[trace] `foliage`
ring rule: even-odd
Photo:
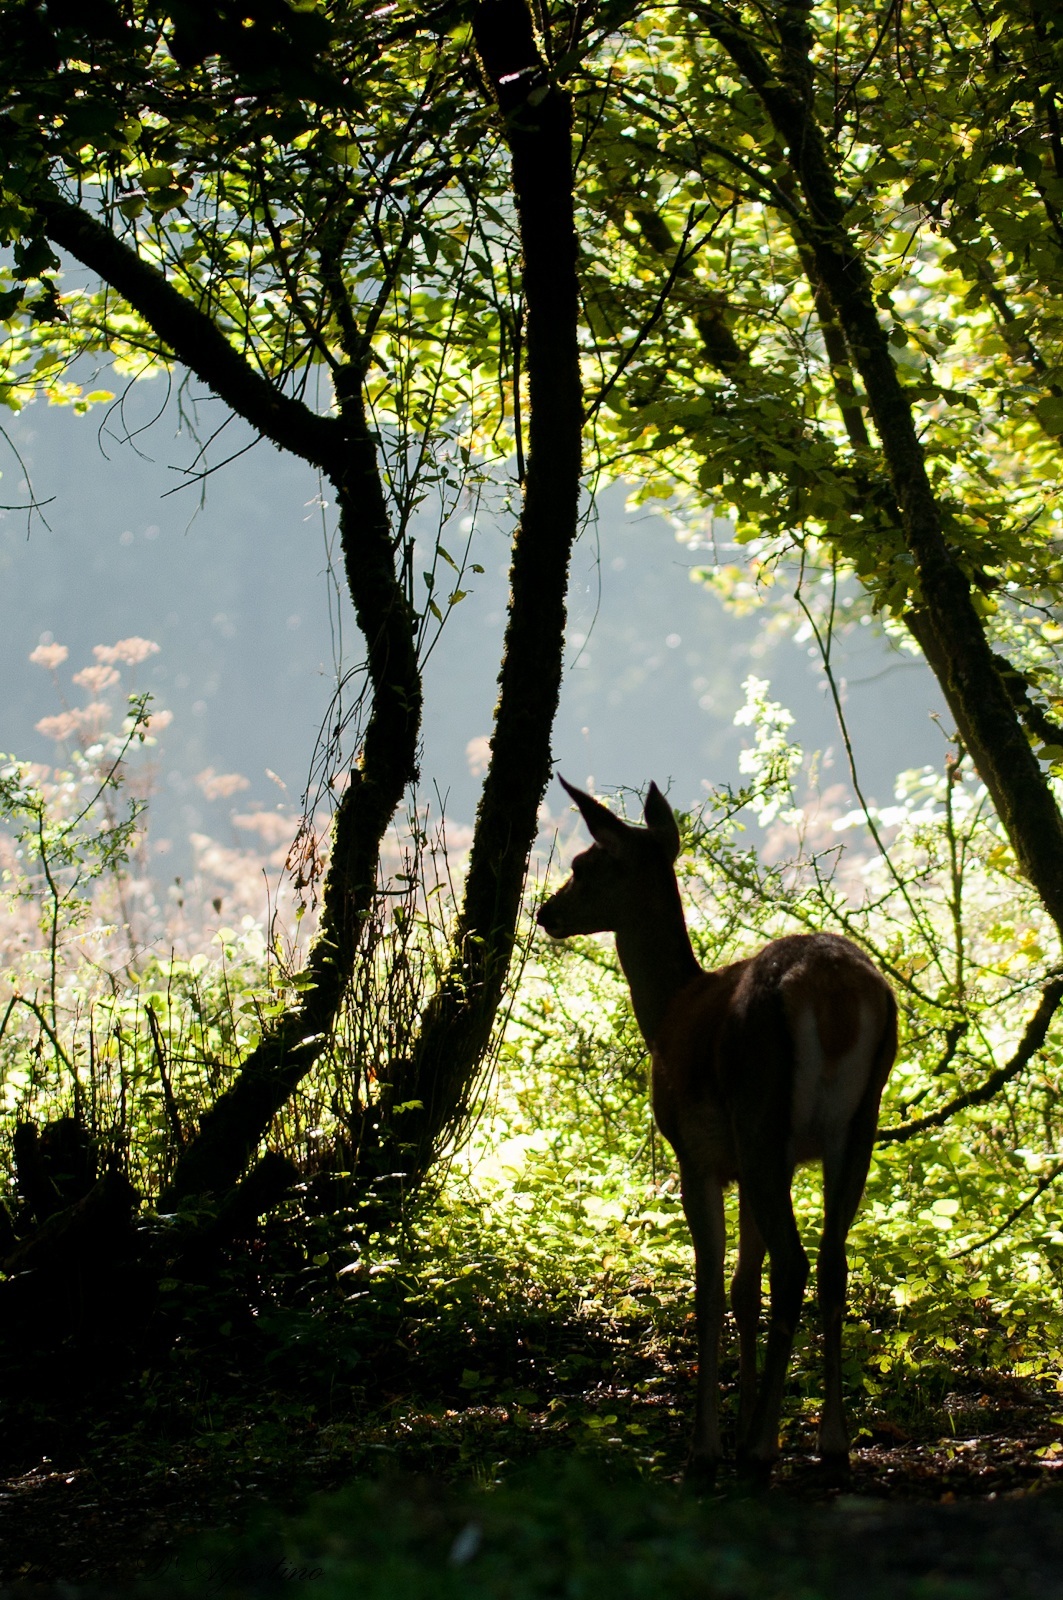
[[[129,7],[117,33],[96,15],[35,24],[21,5],[5,6],[6,56],[16,106],[6,141],[7,236],[36,227],[25,201],[46,172],[66,178],[119,221],[119,232],[191,302],[204,307],[276,386],[326,408],[345,362],[369,366],[366,395],[385,448],[397,537],[427,496],[444,501],[443,521],[477,474],[451,434],[478,433],[500,379],[487,230],[501,229],[512,248],[513,226],[493,205],[506,181],[489,109],[466,80],[449,38],[408,17],[351,6],[333,19],[314,7],[255,14],[239,25],[182,8]],[[82,407],[114,399],[107,388],[86,392],[66,371],[75,355],[107,350],[126,380],[171,363],[170,353],[144,318],[114,306],[110,288],[62,287],[53,250],[41,236],[18,246],[3,309],[13,319],[0,394],[15,409],[37,393]],[[461,577],[443,591],[437,554],[427,573],[405,573],[428,622],[460,597]]]
[[[372,357],[372,404],[403,445],[390,461],[399,502],[415,505],[434,477],[417,431],[429,424],[497,461],[519,440],[519,306],[514,296],[516,233],[495,131],[462,57],[467,35],[456,16],[433,32],[413,11],[320,7],[251,16],[240,37],[226,24],[188,23],[194,11],[131,7],[121,41],[98,22],[66,20],[53,39],[18,32],[19,6],[8,6],[13,39],[25,55],[19,84],[42,102],[13,116],[8,182],[14,198],[46,162],[115,209],[182,293],[199,302],[208,279],[225,321],[268,370],[307,385],[312,368],[335,369],[340,312],[325,290],[338,271]],[[733,507],[742,557],[768,568],[796,543],[819,560],[823,540],[866,583],[874,604],[898,614],[911,598],[912,568],[897,529],[885,536],[881,474],[873,458],[849,361],[828,350],[778,134],[707,28],[708,15],[645,5],[622,17],[555,18],[573,33],[559,71],[570,80],[583,121],[580,230],[586,295],[585,372],[601,470],[637,481],[639,497],[681,495],[687,536],[705,543],[705,509]],[[894,7],[885,25],[858,2],[814,18],[817,110],[828,135],[848,221],[869,268],[951,532],[982,589],[991,631],[1054,691],[1055,643],[1043,609],[1056,603],[1058,293],[1061,266],[1057,22],[1037,4],[974,8],[953,0],[937,24],[916,7]],[[24,282],[44,285],[33,322],[7,344],[8,403],[19,404],[39,385],[59,400],[76,392],[62,376],[73,350],[106,346],[135,371],[153,345],[147,329],[95,292],[57,288],[54,258],[44,243],[19,255]],[[775,18],[751,11],[752,27],[770,42]],[[16,233],[28,214],[13,201],[5,225]],[[48,321],[42,301],[57,305],[65,321]],[[271,39],[300,37],[277,55]]]
[[[15,897],[38,905],[42,938],[48,952],[50,1005],[54,1020],[58,954],[63,924],[72,927],[87,916],[90,903],[87,887],[103,875],[118,879],[134,844],[140,807],[134,799],[126,815],[118,816],[114,802],[122,781],[121,769],[132,742],[145,737],[147,696],[132,703],[123,734],[106,744],[92,744],[87,751],[74,750],[71,771],[56,771],[43,788],[30,764],[9,759],[0,771],[0,812],[13,828],[14,856],[23,873],[14,890]]]
[[[239,929],[227,927],[217,912],[204,928],[187,915],[186,895],[202,896],[204,910],[223,905],[216,885],[187,885],[159,904],[147,857],[147,816],[154,754],[171,713],[151,710],[149,694],[129,693],[127,712],[115,704],[121,677],[159,649],[152,641],[135,637],[96,647],[94,663],[72,674],[86,703],[70,705],[58,673],[69,652],[57,643],[38,645],[32,659],[52,672],[63,709],[37,724],[57,744],[57,761],[51,768],[11,760],[0,775],[3,875],[2,895],[4,1027],[0,1039],[0,1103],[5,1114],[3,1141],[8,1163],[14,1126],[29,1119],[74,1115],[84,1125],[99,1160],[121,1158],[147,1192],[157,1192],[186,1129],[261,1027],[261,1008],[280,992],[289,966],[276,920],[270,939],[260,920],[244,915]],[[252,869],[256,910],[260,904],[263,862]],[[240,903],[230,879],[223,887],[235,913]]]
[[[586,941],[575,951],[539,941],[522,981],[491,1091],[433,1209],[411,1212],[415,1253],[385,1236],[374,1246],[350,1214],[310,1211],[301,1259],[327,1262],[319,1283],[376,1299],[397,1270],[408,1314],[472,1329],[477,1285],[489,1285],[493,1317],[524,1304],[525,1289],[585,1316],[684,1324],[691,1297],[689,1246],[669,1150],[654,1132],[645,1093],[643,1051],[612,950]],[[754,678],[738,717],[755,735],[745,755],[746,788],[716,795],[703,816],[687,819],[686,895],[698,958],[715,966],[784,931],[829,926],[858,941],[890,976],[901,1004],[905,1034],[882,1114],[887,1128],[933,1114],[998,1071],[1057,961],[1051,925],[1022,881],[977,779],[952,755],[942,777],[928,770],[899,779],[897,804],[871,815],[841,813],[797,788],[809,766],[788,736],[789,715]],[[880,1145],[850,1244],[858,1322],[851,1373],[895,1396],[898,1376],[941,1371],[957,1342],[1054,1383],[1063,1330],[1059,1309],[1063,1251],[1056,1068],[1061,1042],[1052,1029],[1040,1051],[997,1095],[903,1141]],[[165,955],[145,949],[106,972],[104,954],[131,931],[108,920],[88,929],[83,898],[75,921],[50,921],[5,980],[8,993],[25,994],[35,962],[61,978],[3,1036],[6,1108],[45,1119],[81,1104],[100,1149],[119,1149],[149,1194],[164,1182],[184,1128],[224,1080],[291,978],[261,926],[207,933],[204,948]],[[343,1033],[335,1062],[325,1061],[274,1135],[312,1171],[320,1139],[352,1126],[359,1086],[342,1066]],[[378,946],[383,967],[437,960],[439,887],[424,909],[399,905]],[[812,1174],[796,1187],[799,1223],[813,1252],[820,1203]],[[360,1059],[395,1047],[382,1011],[377,1045],[359,1044]],[[101,981],[77,959],[90,940]],[[51,807],[74,794],[61,783],[50,791]],[[855,842],[871,823],[870,852]],[[818,1392],[814,1366],[801,1381]],[[90,866],[104,845],[89,841]]]
[[[688,486],[693,508],[718,501],[736,507],[740,544],[767,560],[789,545],[827,537],[891,611],[906,604],[903,544],[883,548],[872,438],[844,412],[867,407],[848,358],[831,354],[807,268],[807,233],[779,138],[758,98],[710,33],[711,6],[683,14],[651,7],[583,68],[600,83],[613,71],[624,83],[620,94],[599,93],[603,111],[590,154],[588,207],[600,220],[587,245],[601,351],[622,336],[597,393],[603,449],[629,472],[633,449],[647,473],[639,495],[671,495],[676,480]],[[1023,616],[1025,605],[1054,596],[1052,492],[1060,471],[1053,397],[1059,358],[1057,293],[1061,269],[1057,115],[1059,24],[1037,5],[977,8],[961,3],[929,15],[919,7],[895,6],[883,24],[860,3],[811,14],[816,105],[845,205],[846,222],[868,267],[935,482],[949,510],[951,533],[973,571],[992,573],[990,612]],[[778,48],[787,8],[748,8],[752,32],[766,50]]]

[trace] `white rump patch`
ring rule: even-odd
[[[857,1036],[852,1046],[832,1063],[828,1063],[821,1041],[813,1007],[804,1003],[790,1019],[795,1046],[795,1076],[791,1126],[796,1158],[800,1162],[822,1156],[842,1140],[869,1081],[882,1020],[878,1008],[865,1001],[860,1003]]]

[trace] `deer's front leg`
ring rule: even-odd
[[[725,1307],[724,1274],[725,1233],[723,1190],[715,1175],[684,1166],[681,1171],[683,1205],[694,1245],[696,1294],[695,1303],[698,1349],[697,1393],[694,1436],[689,1471],[710,1480],[721,1458],[718,1412],[719,1386],[718,1372],[720,1339]]]

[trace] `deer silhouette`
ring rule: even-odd
[[[877,1126],[880,1097],[897,1050],[897,1008],[890,986],[867,956],[846,938],[823,932],[778,938],[748,958],[708,972],[699,965],[689,939],[674,867],[681,837],[673,811],[655,783],[648,790],[641,827],[624,822],[594,798],[560,779],[581,813],[595,843],[572,862],[571,876],[538,912],[538,924],[554,939],[611,931],[640,1029],[650,1051],[653,1111],[678,1160],[684,1208],[694,1246],[699,1367],[691,1471],[711,1478],[721,1458],[717,1366],[724,1311],[724,1188],[737,1181],[739,1193],[739,1249],[730,1298],[739,1336],[738,1460],[751,1475],[766,1476],[778,1455],[779,1421],[789,1358],[810,1269],[793,1214],[791,1188],[797,1163],[823,1163],[824,1214],[816,1282],[824,1336],[825,1390],[818,1439],[819,1454],[836,1477],[847,1473],[849,1444],[842,1399],[842,1328],[847,1282],[846,1238],[863,1193]],[[757,1344],[764,1254],[770,1264],[770,1314],[763,1374],[757,1383]]]

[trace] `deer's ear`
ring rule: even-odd
[[[604,848],[615,852],[621,844],[627,825],[593,797],[571,785],[558,774],[559,782],[578,807],[594,841]]]
[[[673,810],[656,784],[651,782],[644,805],[644,814],[643,819],[648,829],[658,840],[666,852],[671,862],[676,860],[680,851],[680,834]]]

